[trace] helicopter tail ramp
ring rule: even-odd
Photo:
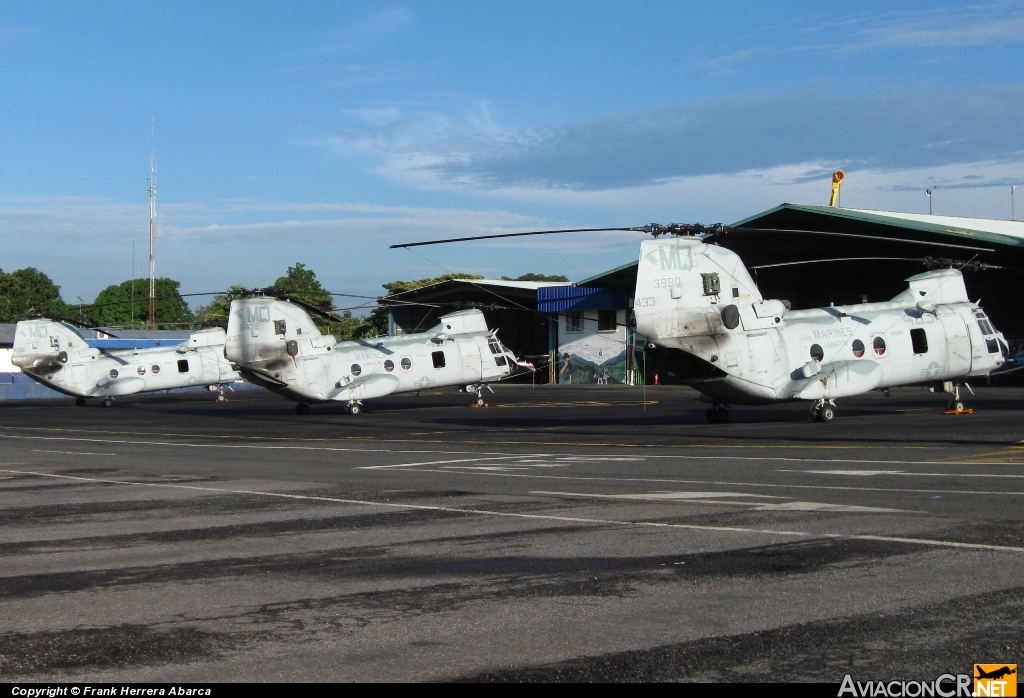
[[[46,319],[17,322],[11,363],[24,370],[38,369],[50,365],[55,366],[67,363],[77,352],[88,349],[87,341],[71,327],[62,323]]]

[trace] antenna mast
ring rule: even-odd
[[[156,329],[155,306],[155,246],[156,224],[156,164],[154,143],[155,135],[155,118],[151,123],[151,172],[148,191],[150,204],[149,239],[149,290],[148,313],[148,328],[152,330]]]

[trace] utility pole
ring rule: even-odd
[[[149,292],[148,315],[148,328],[152,330],[156,329],[155,300],[155,246],[156,224],[156,165],[154,141],[155,137],[155,118],[151,123],[151,172],[148,190],[150,205],[149,240]]]
[[[931,189],[927,189],[925,192],[927,197],[928,197],[929,207],[929,215],[932,215],[932,193],[933,193]]]
[[[1016,185],[1011,186],[1011,220],[1015,220],[1015,191]]]

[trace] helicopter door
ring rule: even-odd
[[[467,381],[478,380],[482,377],[482,370],[481,351],[479,346],[472,340],[459,340],[457,344],[462,361],[463,371],[462,379]]]
[[[971,344],[968,329],[962,317],[957,314],[939,316],[946,336],[947,356],[949,372],[958,374],[968,372],[971,366]]]

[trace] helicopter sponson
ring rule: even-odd
[[[139,349],[105,350],[91,346],[72,325],[48,319],[38,319],[18,322],[11,362],[36,381],[59,392],[78,398],[80,406],[88,398],[100,398],[108,407],[115,397],[139,393],[197,386],[203,386],[220,391],[219,400],[223,400],[222,386],[234,383],[240,376],[223,356],[225,333],[223,329],[212,328],[195,332],[177,345]]]
[[[962,409],[957,388],[968,378],[988,375],[1006,360],[1008,349],[1004,336],[996,331],[980,306],[969,300],[960,270],[943,268],[907,278],[908,288],[890,301],[792,311],[784,300],[764,299],[739,256],[730,250],[690,237],[656,239],[642,243],[633,311],[636,332],[647,339],[645,352],[650,365],[698,388],[715,403],[718,416],[711,421],[725,421],[725,404],[760,404],[796,400],[814,400],[814,418],[832,419],[832,400],[897,385],[926,384],[955,394],[954,407]]]
[[[480,385],[509,376],[515,365],[515,358],[488,327],[481,310],[466,310],[441,316],[437,325],[423,333],[338,342],[333,336],[322,334],[305,310],[297,304],[267,297],[257,297],[232,301],[227,334],[226,355],[248,379],[299,403],[298,412],[308,411],[308,402],[340,401],[346,404],[350,412],[358,413],[361,401],[397,393],[456,385],[479,394]]]

